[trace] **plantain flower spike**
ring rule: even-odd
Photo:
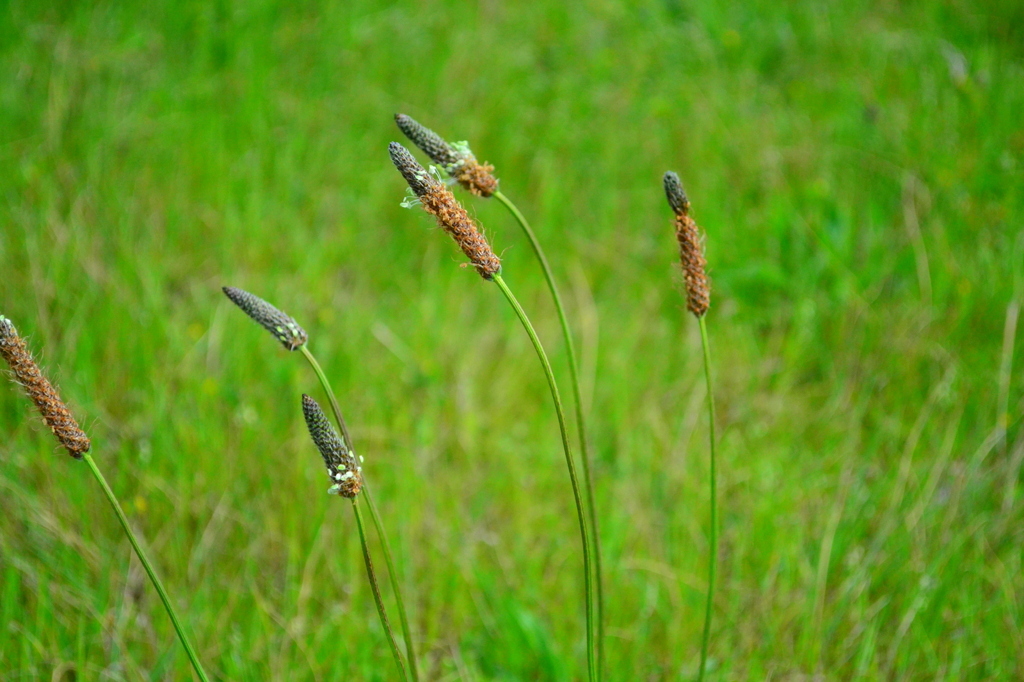
[[[421,166],[406,148],[396,142],[389,144],[389,153],[394,164],[401,173],[424,209],[436,218],[438,225],[453,238],[483,278],[490,281],[501,269],[500,260],[468,214],[445,184]]]
[[[321,454],[326,465],[332,485],[327,493],[353,499],[359,492],[363,484],[361,469],[353,452],[349,451],[316,401],[304,393],[302,399],[302,409],[311,438]]]
[[[294,319],[266,301],[244,290],[232,287],[223,287],[223,291],[230,300],[251,318],[274,335],[288,351],[295,351],[308,341],[308,335]]]
[[[706,261],[703,250],[699,228],[690,216],[690,204],[677,174],[669,170],[664,176],[664,185],[668,202],[675,215],[675,227],[686,289],[687,309],[699,318],[706,314],[710,300],[710,292],[706,269]]]
[[[427,128],[405,114],[395,114],[395,120],[400,130],[435,163],[442,167],[446,173],[474,195],[488,198],[498,190],[498,180],[493,176],[494,166],[489,164],[480,164],[466,142],[449,143],[433,131]]]
[[[31,356],[24,342],[10,320],[0,315],[0,354],[9,366],[14,376],[14,380],[21,385],[42,414],[44,420],[59,442],[73,458],[81,460],[91,446],[90,439],[82,430],[53,385],[47,379]]]

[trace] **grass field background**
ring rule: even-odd
[[[704,230],[714,292],[709,319],[720,427],[722,541],[711,650],[716,680],[1024,679],[1024,388],[1019,309],[1024,293],[1024,6],[1018,2],[691,2],[471,3],[271,2],[0,3],[0,312],[13,320],[93,438],[93,453],[146,542],[210,672],[222,680],[395,679],[364,573],[350,510],[333,496],[300,414],[300,393],[321,394],[311,371],[226,301],[221,285],[244,287],[297,317],[334,384],[390,534],[426,677],[447,680],[581,679],[585,664],[581,553],[554,413],[530,343],[494,286],[481,280],[424,213],[399,207],[406,187],[386,156],[396,111],[409,114],[496,165],[503,189],[529,216],[556,269],[580,348],[606,573],[608,680],[682,680],[696,674],[708,547],[707,424],[697,325],[685,308],[662,172],[679,172]],[[158,600],[85,466],[65,456],[15,385],[0,388],[0,679],[185,680],[189,666]],[[528,247],[502,206],[460,193],[503,257],[505,277],[532,315],[571,396],[556,319]]]

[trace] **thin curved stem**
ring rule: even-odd
[[[699,320],[703,351],[709,416],[710,452],[710,508],[711,512],[710,549],[708,572],[708,582],[704,625],[702,639],[700,665],[698,673],[698,682],[703,680],[706,667],[712,614],[713,598],[716,576],[718,545],[718,522],[715,431],[715,412],[712,385],[710,351],[704,315]]]
[[[543,368],[555,406],[566,463],[570,478],[578,519],[583,548],[585,581],[588,670],[589,679],[594,682],[597,678],[595,639],[593,581],[592,566],[592,550],[581,491],[571,450],[564,412],[554,375],[549,361],[542,345],[529,319],[517,300],[500,275],[498,274],[492,278],[511,305],[531,340]]]
[[[604,664],[604,606],[600,533],[597,517],[592,473],[584,417],[577,359],[571,332],[560,295],[556,285],[550,265],[533,231],[523,215],[511,200],[500,191],[496,191],[493,196],[506,207],[517,221],[530,244],[542,270],[558,315],[568,354],[569,366],[575,406],[575,412],[586,491],[587,509],[593,534],[595,581],[597,604],[597,659],[599,680]]]
[[[364,477],[364,484],[361,492],[365,497],[370,514],[382,546],[391,586],[395,595],[398,612],[402,628],[412,678],[413,682],[418,681],[418,673],[412,639],[405,606],[400,591],[398,583],[398,575],[393,564],[391,551],[379,516]]]
[[[107,498],[132,546],[160,597],[181,642],[198,677],[204,682],[209,680],[202,666],[194,649],[186,636],[183,626],[180,622],[163,585],[156,573],[146,554],[140,545],[115,495],[89,453],[85,453],[83,457]]]
[[[413,682],[418,682],[418,672],[415,653],[405,606],[398,581],[398,575],[393,562],[391,549],[364,474],[362,493],[365,497],[372,521],[383,551],[390,584],[395,597],[411,674]],[[329,400],[333,414],[340,427],[344,441],[350,452],[355,452],[354,447],[335,395],[325,374],[307,346],[303,345],[300,349],[316,374]]]
[[[368,579],[370,583],[379,615],[386,634],[397,666],[401,672],[403,679],[409,681],[409,676],[404,661],[388,619],[373,567],[366,539],[363,519],[358,504],[358,497],[352,497],[352,507],[356,518],[363,554]]]
[[[321,384],[328,396],[332,410],[341,430],[344,441],[349,450],[353,451],[352,441],[335,395],[325,374],[321,367],[306,345],[304,344],[298,348],[311,366],[316,374]]]

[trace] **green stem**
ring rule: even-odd
[[[208,678],[201,664],[195,651],[186,636],[184,629],[179,620],[162,583],[157,575],[146,554],[140,545],[115,495],[89,453],[85,453],[83,457],[105,494],[133,548],[158,593],[196,673],[202,682],[208,682]]]
[[[597,678],[596,655],[594,638],[594,600],[592,578],[592,551],[581,492],[569,441],[564,412],[552,368],[541,343],[529,319],[517,300],[500,275],[496,274],[493,279],[514,310],[532,342],[543,368],[555,406],[566,463],[569,473],[578,519],[583,548],[585,581],[588,671],[591,682],[595,682]]]
[[[327,393],[332,410],[341,430],[344,441],[349,450],[353,452],[352,441],[335,395],[325,374],[321,367],[306,345],[301,345],[299,349],[312,367],[326,393]]]
[[[523,215],[511,200],[498,190],[493,196],[506,207],[517,221],[530,244],[542,270],[558,315],[568,355],[570,373],[575,405],[575,411],[586,492],[587,510],[594,536],[593,541],[596,595],[597,599],[597,647],[598,679],[601,679],[601,674],[604,664],[604,606],[600,533],[597,519],[593,480],[590,464],[590,457],[585,425],[577,360],[571,332],[559,292],[555,283],[550,265],[533,231]]]
[[[403,633],[412,678],[414,682],[418,681],[418,673],[412,639],[406,611],[399,587],[397,574],[392,559],[392,554],[381,521],[367,485],[364,475],[364,481],[362,492],[365,497],[370,514],[382,546],[391,586],[396,598],[396,602]]]
[[[418,682],[418,669],[406,609],[398,581],[398,575],[393,562],[391,549],[364,474],[364,483],[362,488],[374,527],[382,546],[390,584],[395,597],[412,678],[413,682]],[[344,441],[351,453],[355,451],[336,397],[324,372],[305,344],[300,349],[316,374],[329,400],[333,414],[340,427]]]
[[[703,680],[706,666],[711,623],[713,595],[716,576],[718,546],[718,526],[715,427],[715,412],[712,385],[710,351],[705,321],[705,316],[700,316],[699,320],[704,360],[705,375],[707,387],[707,401],[709,414],[710,454],[710,504],[711,516],[710,549],[708,572],[708,582],[704,624],[701,649],[700,667],[698,673],[698,682]]]
[[[386,633],[397,666],[401,672],[403,679],[408,681],[409,677],[399,648],[388,619],[373,567],[366,539],[363,519],[358,504],[358,497],[352,497],[352,506],[357,522],[366,570],[382,625]]]

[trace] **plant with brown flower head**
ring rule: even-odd
[[[490,280],[501,271],[501,262],[466,210],[455,198],[447,186],[418,163],[412,155],[400,144],[392,142],[389,147],[392,162],[403,176],[424,210],[435,217],[439,226],[452,237],[483,278]]]
[[[495,194],[498,190],[498,180],[493,176],[494,165],[479,163],[466,142],[449,143],[432,130],[427,128],[405,114],[395,114],[396,125],[408,138],[449,175],[472,194],[486,198]]]
[[[14,380],[21,385],[28,396],[38,408],[45,422],[60,443],[73,458],[81,460],[91,447],[90,439],[82,430],[53,385],[49,382],[31,356],[23,340],[18,334],[12,322],[0,315],[0,356],[6,361],[14,376]]]
[[[714,587],[716,578],[718,531],[716,455],[715,434],[715,412],[712,386],[710,353],[706,322],[706,316],[710,303],[710,290],[706,273],[706,263],[698,227],[690,215],[691,206],[677,174],[668,170],[664,176],[663,182],[668,202],[675,215],[675,228],[686,289],[687,309],[698,318],[702,342],[709,416],[710,458],[710,549],[704,626],[703,630],[698,680],[703,680],[707,664]]]
[[[435,162],[472,193],[486,198],[492,196],[505,206],[520,227],[532,250],[543,274],[558,317],[566,349],[574,400],[576,422],[586,491],[587,510],[593,532],[594,561],[597,607],[597,677],[600,678],[604,659],[604,601],[600,536],[586,427],[575,346],[565,310],[553,273],[543,248],[522,212],[497,186],[497,181],[492,179],[493,166],[480,167],[472,156],[472,162],[461,163],[469,149],[465,142],[450,144],[433,131],[423,126],[407,115],[397,114],[395,118],[399,129]],[[458,163],[463,174],[454,174],[450,169]]]
[[[599,670],[597,662],[593,552],[591,532],[584,509],[584,503],[573,457],[563,407],[554,374],[544,349],[527,315],[501,276],[500,263],[489,245],[465,211],[444,184],[419,164],[402,145],[392,141],[389,147],[391,159],[425,210],[436,218],[439,225],[453,237],[484,279],[494,282],[512,307],[531,340],[547,380],[558,420],[564,455],[576,508],[582,544],[586,600],[585,607],[588,668],[589,677],[592,682],[599,678]]]
[[[706,272],[706,264],[699,229],[690,215],[690,203],[676,173],[669,171],[664,174],[664,187],[669,204],[675,215],[675,229],[686,288],[688,310],[699,318],[706,314],[710,303],[710,289]]]
[[[102,489],[130,543],[156,589],[195,671],[203,682],[208,679],[195,651],[187,637],[168,596],[147,555],[139,543],[115,495],[90,454],[91,441],[79,425],[56,390],[31,356],[25,343],[10,320],[0,314],[0,355],[9,366],[16,382],[20,384],[35,404],[58,441],[75,459],[84,460]]]

